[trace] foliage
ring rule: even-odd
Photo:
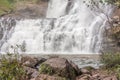
[[[43,63],[43,64],[40,65],[39,71],[40,73],[52,75],[53,73],[53,69],[48,65]]]
[[[16,54],[12,55],[14,54],[9,54],[9,53],[5,55],[1,55],[0,64],[0,80],[24,80],[25,78],[25,72],[21,64],[20,64],[18,55]]]
[[[106,69],[109,73],[110,74],[115,74],[117,76],[118,80],[120,80],[120,53],[113,53],[115,54],[111,53],[102,53],[100,57],[101,58],[101,62],[104,64],[105,68],[105,71]]]
[[[108,3],[106,4],[111,4],[116,6],[120,8],[120,0],[90,0],[89,3],[93,5],[98,5],[100,3],[105,4]]]
[[[0,0],[0,15],[1,15],[11,12],[13,8],[12,0]]]
[[[34,4],[38,3],[37,4],[41,2],[42,1],[47,1],[45,0],[0,0],[0,16],[3,15],[10,13],[13,11],[15,11],[17,4],[18,3],[19,3],[23,4],[27,2],[28,3],[36,3]]]
[[[107,3],[115,5],[119,7],[120,9],[120,0],[105,0]]]
[[[113,53],[115,54],[111,53],[102,53],[101,56],[101,61],[107,68],[111,68],[116,66],[119,65],[120,65],[120,53]]]

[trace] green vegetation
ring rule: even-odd
[[[104,64],[105,68],[106,69],[107,69],[109,73],[113,73],[117,75],[118,79],[120,79],[120,53],[104,53],[102,54],[101,55],[101,62]]]
[[[43,74],[47,74],[52,75],[53,73],[53,69],[48,65],[43,63],[43,64],[40,65],[39,72]]]
[[[115,65],[120,65],[120,53],[113,53],[115,54],[111,53],[103,53],[101,56],[101,61],[107,68],[111,68],[117,66]]]
[[[18,6],[17,2],[18,3],[24,4],[27,3],[34,3],[32,4],[36,3],[34,4],[38,3],[37,4],[41,2],[42,0],[4,0],[0,0],[0,16],[3,15],[8,14],[15,11],[17,5]],[[43,0],[43,1],[47,1],[45,0]]]
[[[69,80],[65,78],[61,76],[60,76],[56,73],[52,67],[47,64],[42,63],[40,66],[39,70],[40,74],[46,74],[50,75],[54,75],[58,78],[55,80]],[[59,73],[60,75],[60,72]]]
[[[111,4],[113,4],[119,7],[120,9],[120,0],[104,0],[107,2]]]
[[[14,54],[15,55],[11,54],[6,54],[8,55],[1,55],[0,62],[0,80],[24,80],[25,78],[25,74],[26,74],[22,66],[19,62],[19,58],[18,55]]]
[[[0,15],[1,15],[11,12],[13,7],[12,2],[12,0],[0,0]]]
[[[76,75],[76,74],[75,70],[71,67],[69,67],[66,69],[67,68],[62,69],[54,68],[47,64],[43,63],[42,63],[39,68],[40,75],[41,74],[47,74],[53,76],[53,75],[58,77],[62,77],[63,79],[60,80],[66,80],[70,79],[74,80]]]

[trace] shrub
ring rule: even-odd
[[[113,53],[115,54],[111,53],[105,53],[101,54],[101,61],[107,68],[111,68],[116,66],[119,65],[120,65],[120,53]]]
[[[105,68],[106,70],[107,68],[108,73],[111,74],[115,74],[117,76],[118,80],[120,80],[120,53],[103,53],[102,55],[101,53],[100,59],[101,57],[101,62],[104,64]]]
[[[0,16],[6,14],[10,13],[13,9],[13,5],[11,0],[0,0]]]
[[[25,80],[25,72],[21,64],[20,63],[18,58],[19,58],[16,54],[12,55],[14,54],[8,54],[6,55],[1,55],[0,64],[0,80]]]

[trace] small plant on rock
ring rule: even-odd
[[[43,64],[40,65],[39,72],[43,74],[47,74],[52,75],[53,73],[53,72],[52,68],[48,65],[43,63]]]

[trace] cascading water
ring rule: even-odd
[[[75,53],[73,54],[80,53],[98,53],[101,48],[102,36],[103,31],[107,21],[106,17],[102,12],[98,12],[94,10],[93,11],[83,3],[85,1],[81,0],[50,0],[49,3],[47,14],[47,18],[45,19],[28,19],[17,21],[14,29],[10,30],[12,32],[10,37],[3,42],[1,47],[1,52],[12,52],[14,51],[14,47],[17,45],[19,53],[20,52],[32,53],[66,53],[66,52],[70,54]],[[104,11],[109,17],[112,11],[111,6],[102,6],[100,7],[104,7]],[[3,40],[5,39],[1,39],[1,41]],[[9,34],[4,34],[7,35]]]

